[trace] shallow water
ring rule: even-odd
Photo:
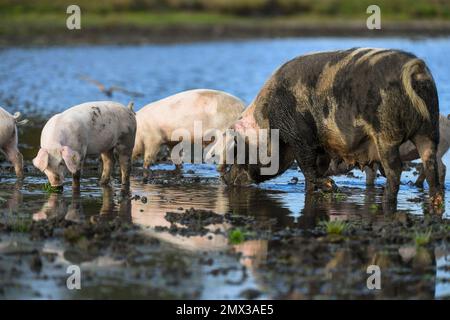
[[[117,188],[98,188],[96,174],[88,174],[83,178],[81,195],[73,195],[69,185],[62,195],[44,193],[41,188],[46,181],[41,175],[29,173],[22,185],[16,185],[14,177],[7,172],[1,175],[0,198],[1,223],[15,226],[14,232],[0,232],[0,271],[9,276],[0,281],[0,296],[8,298],[89,298],[93,297],[146,298],[176,297],[201,298],[246,298],[250,288],[258,291],[257,298],[450,298],[449,280],[450,252],[447,239],[433,241],[422,249],[414,248],[414,241],[371,241],[389,225],[405,220],[411,231],[437,225],[428,222],[426,192],[407,185],[416,178],[411,170],[403,174],[396,215],[385,215],[381,209],[383,178],[378,178],[376,188],[365,189],[363,172],[354,171],[355,177],[342,176],[335,179],[345,197],[311,203],[304,195],[303,176],[295,170],[289,170],[282,176],[256,187],[229,190],[219,182],[214,167],[206,165],[185,165],[184,178],[201,178],[197,183],[176,183],[169,177],[160,184],[143,184],[138,173],[133,176],[131,188],[133,196],[145,196],[147,201],[121,199]],[[227,91],[249,102],[277,66],[291,58],[306,52],[363,46],[398,48],[410,51],[426,61],[434,75],[438,88],[442,114],[450,112],[450,82],[446,54],[450,49],[450,38],[440,38],[425,40],[383,39],[327,39],[321,38],[187,44],[180,45],[29,48],[0,50],[0,104],[10,111],[20,110],[36,123],[54,113],[84,101],[108,99],[95,86],[80,79],[79,75],[87,75],[108,85],[119,85],[131,90],[144,93],[144,97],[134,99],[138,109],[147,103],[183,90],[202,87]],[[160,241],[158,246],[137,245],[130,265],[128,255],[118,254],[110,248],[90,254],[81,240],[74,245],[62,236],[63,230],[51,237],[34,241],[23,227],[23,221],[49,221],[56,216],[77,224],[86,221],[95,224],[105,224],[118,217],[124,222],[139,226],[139,235]],[[237,228],[246,228],[229,221],[207,226],[208,234],[190,236],[170,231],[171,224],[166,218],[166,212],[183,212],[191,207],[213,211],[217,213],[248,217],[257,225],[256,233],[236,244],[230,242],[229,233]],[[346,220],[357,227],[342,241],[334,242],[320,234],[319,223],[325,220]],[[32,125],[21,129],[21,148],[27,161],[35,155],[39,137],[39,126]],[[384,273],[382,291],[371,291],[366,288],[366,267],[370,264],[380,264]],[[65,287],[66,269],[69,264],[79,264],[83,271],[82,290],[70,291]],[[450,186],[447,182],[446,207],[440,223],[448,225],[450,214]],[[33,270],[33,258],[36,251],[42,256],[52,256],[49,260],[42,258],[42,268],[37,272]],[[361,233],[357,226],[369,221],[374,233]],[[126,104],[130,98],[118,92],[111,98]],[[299,176],[299,183],[291,184],[290,179]],[[153,169],[168,169],[167,165],[158,165]],[[410,259],[404,252],[414,251]]]
[[[91,255],[57,236],[41,241],[31,241],[24,231],[0,234],[0,269],[12,271],[14,267],[20,270],[10,283],[3,283],[5,298],[76,298],[109,297],[126,298],[161,297],[157,292],[164,291],[162,297],[239,298],[249,289],[259,290],[258,298],[376,298],[405,297],[448,298],[449,290],[448,273],[450,252],[447,241],[435,243],[425,248],[425,266],[419,273],[407,270],[412,265],[401,260],[400,248],[410,249],[411,244],[375,245],[363,235],[350,236],[348,243],[327,243],[323,258],[313,258],[312,252],[302,252],[297,259],[304,259],[297,273],[288,272],[304,292],[286,292],[289,284],[285,278],[285,266],[270,261],[271,257],[284,249],[294,258],[299,249],[296,245],[282,244],[285,239],[304,239],[296,232],[316,230],[321,220],[341,220],[356,224],[362,221],[369,221],[380,228],[392,222],[392,216],[383,214],[381,207],[381,185],[369,191],[365,189],[363,179],[343,177],[335,179],[347,197],[337,200],[326,200],[309,206],[305,201],[302,177],[297,171],[291,170],[275,181],[256,188],[228,189],[213,178],[213,169],[203,165],[199,170],[186,176],[208,177],[205,182],[185,184],[143,184],[138,176],[132,179],[132,196],[145,196],[147,200],[120,200],[117,179],[114,188],[100,188],[94,176],[83,179],[83,188],[80,195],[73,195],[69,185],[63,194],[47,194],[40,189],[45,180],[40,177],[27,177],[22,186],[16,187],[13,179],[5,180],[0,189],[2,223],[20,225],[20,221],[48,220],[58,216],[74,223],[86,221],[97,224],[106,223],[117,216],[125,223],[131,223],[140,227],[139,234],[161,241],[158,249],[139,246],[140,259],[139,264],[130,266],[121,258],[106,251]],[[213,211],[219,214],[233,213],[238,216],[252,217],[258,223],[270,223],[269,229],[238,244],[230,243],[229,232],[242,226],[227,222],[207,226],[209,233],[202,235],[184,235],[157,228],[170,228],[171,224],[166,218],[166,212],[183,212],[191,207]],[[403,184],[399,196],[399,211],[408,216],[419,216],[419,221],[430,214],[424,213],[423,202],[413,203],[408,200],[421,197],[423,193]],[[379,264],[386,264],[383,271],[387,273],[381,294],[364,289],[366,274],[363,269],[374,260]],[[79,265],[85,274],[91,275],[83,283],[82,290],[70,291],[65,288],[66,268],[73,264]],[[42,270],[37,273],[24,261],[15,266],[11,265],[25,258],[33,248],[45,256],[51,254],[56,256],[52,262],[44,262]],[[168,275],[162,279],[140,272],[171,270],[173,259],[189,266],[188,276]],[[300,183],[293,185],[288,184],[292,176],[300,177]],[[156,169],[168,169],[163,164]],[[160,259],[155,263],[155,255]],[[353,261],[349,266],[345,261]]]

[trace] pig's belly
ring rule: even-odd
[[[1,122],[0,123],[0,147],[1,147],[6,143],[10,141],[13,136],[14,132],[12,126],[7,125]]]
[[[117,140],[113,134],[111,133],[109,137],[107,136],[96,136],[98,137],[93,136],[89,137],[89,139],[86,153],[88,154],[86,155],[97,155],[110,150],[116,146],[117,142]]]
[[[343,159],[348,163],[352,164],[357,163],[365,164],[377,160],[378,156],[377,155],[376,148],[372,140],[363,127],[359,126],[352,126],[349,124],[345,129],[341,129],[333,123],[329,123],[322,132],[324,150],[333,157],[337,157]]]
[[[418,151],[415,146],[411,141],[407,141],[400,146],[400,150],[401,160],[404,161],[412,161],[420,158]]]

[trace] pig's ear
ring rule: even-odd
[[[41,148],[38,153],[36,157],[32,160],[34,166],[43,172],[47,167],[48,165],[48,159],[49,155],[47,151],[45,149]]]
[[[79,168],[80,166],[80,157],[79,153],[71,149],[71,148],[67,146],[63,146],[61,150],[61,154],[69,171],[74,175]]]

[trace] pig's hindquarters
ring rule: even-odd
[[[19,151],[17,146],[18,142],[17,130],[14,125],[13,132],[14,132],[10,139],[0,146],[0,150],[4,153],[7,159],[13,164],[14,168],[17,178],[22,179],[23,177],[23,159],[22,155]]]
[[[79,137],[82,141],[81,145],[86,147],[79,151],[83,161],[88,156],[101,156],[103,165],[102,176],[101,174],[100,185],[108,185],[114,168],[114,150],[117,154],[121,171],[121,179],[122,187],[129,186],[129,177],[131,169],[131,156],[135,138],[136,126],[134,118],[127,109],[123,107],[111,108],[102,111],[102,115],[97,118],[95,122],[81,122],[90,124],[82,127],[82,131]],[[74,184],[79,186],[80,173],[78,172],[73,175],[74,179]]]
[[[9,161],[13,164],[17,178],[22,179],[23,177],[23,159],[22,155],[19,151],[17,146],[18,142],[18,138],[17,127],[14,118],[5,111],[0,108],[0,129],[0,151],[4,154],[8,161]]]

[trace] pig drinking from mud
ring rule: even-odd
[[[100,184],[104,185],[109,183],[114,164],[114,151],[117,152],[120,165],[122,188],[128,188],[131,168],[131,158],[136,130],[136,122],[131,103],[127,108],[119,103],[108,101],[97,101],[84,103],[73,107],[59,114],[54,115],[45,125],[41,134],[41,147],[36,157],[33,161],[33,165],[46,174],[52,187],[62,187],[64,180],[65,166],[73,177],[73,185],[75,189],[79,189],[82,166],[86,156],[101,156],[103,163],[103,169]]]
[[[231,128],[245,137],[248,128],[279,130],[279,174],[286,170],[295,158],[305,177],[307,193],[316,189],[333,190],[336,184],[325,175],[331,159],[340,158],[349,164],[366,165],[378,160],[383,167],[387,178],[383,202],[391,207],[396,204],[396,198],[399,188],[402,165],[399,150],[400,145],[409,140],[415,145],[424,165],[424,169],[430,188],[430,195],[435,206],[442,206],[442,192],[438,177],[436,154],[439,137],[439,111],[437,90],[431,74],[424,62],[411,54],[395,50],[364,48],[318,53],[298,57],[284,64],[270,77],[251,105]],[[275,175],[261,175],[261,163],[249,164],[227,163],[219,167],[223,181],[229,184],[246,184],[264,181]],[[228,147],[222,149],[222,154],[226,152]]]
[[[214,90],[200,89],[182,92],[152,103],[145,106],[136,113],[137,129],[135,145],[133,152],[133,159],[136,159],[139,155],[144,155],[144,177],[148,177],[148,167],[155,162],[157,154],[163,144],[173,148],[179,141],[173,141],[172,137],[175,132],[180,129],[185,129],[190,135],[191,139],[191,143],[194,143],[195,136],[194,127],[196,122],[201,124],[204,134],[210,130],[215,130],[222,131],[233,123],[243,111],[245,106],[241,100],[227,93]]]
[[[13,115],[9,114],[7,111],[0,107],[0,150],[5,156],[13,165],[17,178],[22,179],[23,177],[23,159],[22,155],[19,151],[18,146],[18,133],[17,126],[27,123],[27,120],[18,121],[21,113],[17,112]]]
[[[450,147],[450,114],[446,117],[441,114],[439,118],[439,142],[436,153],[440,184],[443,188],[445,184],[446,167],[442,159]],[[403,162],[412,161],[420,158],[418,151],[414,144],[410,141],[407,141],[400,146],[400,157]],[[346,164],[342,159],[332,159],[327,175],[338,175],[347,173],[354,168],[354,166]],[[383,174],[383,169],[375,163],[371,166],[369,165],[363,168],[366,174],[366,186],[373,186],[376,178],[376,173],[379,168]],[[416,187],[423,188],[423,184],[426,177],[423,168],[420,169],[420,174],[415,183]]]

